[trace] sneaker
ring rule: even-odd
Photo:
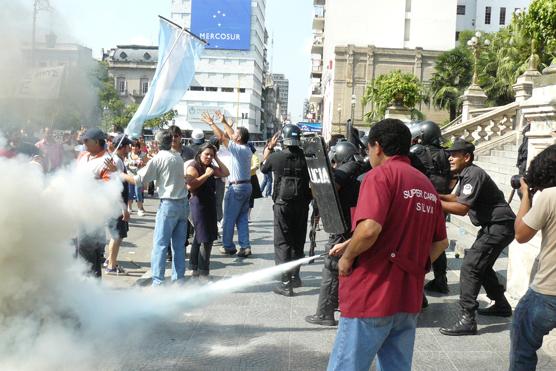
[[[108,275],[113,275],[117,276],[122,275],[127,275],[127,272],[122,268],[118,266],[115,266],[117,267],[112,269],[110,268],[106,268],[105,273]]]
[[[329,316],[328,316],[316,314],[315,315],[307,316],[305,317],[305,321],[311,324],[325,326],[337,326],[338,322],[335,320],[333,315]]]
[[[424,287],[425,291],[435,292],[443,294],[447,294],[449,293],[449,289],[446,278],[445,276],[443,279],[439,278],[440,279],[434,279],[428,282]]]
[[[219,248],[219,252],[225,255],[227,255],[232,256],[236,254],[237,250],[234,248],[233,250],[229,250],[225,248],[223,246]]]
[[[245,248],[245,255],[247,256],[251,256],[252,254],[251,248],[247,247],[249,248]]]
[[[110,260],[106,259],[103,264],[103,267],[106,268],[108,267],[109,261]]]
[[[137,216],[142,217],[145,215],[145,211],[143,210],[138,210],[137,215]]]
[[[249,255],[246,255],[246,251],[245,250],[247,249],[241,248],[240,249],[238,253],[237,252],[237,257],[245,258]]]

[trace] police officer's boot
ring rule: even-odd
[[[511,306],[503,294],[501,297],[494,301],[494,304],[486,308],[480,308],[477,310],[478,314],[486,316],[491,316],[508,317],[512,316],[512,310]]]
[[[300,268],[298,268],[294,270],[291,276],[291,284],[292,288],[299,288],[303,286],[302,281],[300,277]]]
[[[462,311],[459,318],[457,323],[450,327],[442,328],[438,331],[444,335],[452,336],[477,335],[477,324],[474,312],[473,314],[466,311]]]
[[[293,290],[291,283],[291,279],[289,271],[288,273],[286,273],[282,274],[281,278],[281,282],[273,289],[273,292],[279,295],[287,296],[290,297],[294,295]]]
[[[442,294],[446,294],[450,292],[449,291],[447,280],[447,278],[444,274],[444,276],[435,277],[434,279],[430,281],[424,286],[425,290],[432,292],[437,292]]]

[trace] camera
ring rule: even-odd
[[[510,182],[512,189],[516,190],[520,189],[521,185],[520,179],[521,181],[522,176],[518,175],[513,175]]]

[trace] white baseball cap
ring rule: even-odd
[[[191,137],[193,141],[194,144],[200,144],[204,143],[205,139],[205,136],[203,131],[199,129],[194,129],[192,132]]]

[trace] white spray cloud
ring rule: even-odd
[[[74,258],[71,240],[79,229],[86,226],[92,229],[102,225],[118,213],[122,185],[118,180],[102,183],[75,169],[65,169],[47,177],[21,157],[10,160],[0,158],[0,172],[2,176],[0,221],[0,370],[79,370],[119,368],[122,353],[146,343],[145,336],[160,321],[177,318],[185,312],[249,286],[268,282],[279,274],[313,258],[309,258],[216,282],[205,286],[150,288],[134,288],[127,290],[112,290],[102,286],[97,280],[83,276],[87,269],[83,262]],[[121,337],[122,332],[126,334],[124,342]]]

